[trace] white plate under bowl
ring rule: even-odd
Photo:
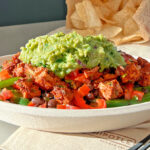
[[[22,105],[13,104],[2,102],[0,100],[0,120],[5,121],[9,123],[21,126],[39,130],[58,132],[66,132],[70,133],[85,132],[93,132],[100,131],[113,130],[117,129],[124,128],[135,125],[150,119],[150,102],[134,105],[115,108],[84,110],[67,110],[49,109],[51,108],[46,109],[33,107],[21,106]],[[5,60],[10,58],[10,56],[4,56],[0,57],[0,64]],[[144,46],[138,46],[138,50],[142,50]]]

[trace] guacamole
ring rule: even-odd
[[[61,32],[60,32],[53,35],[46,35],[38,37],[34,39],[29,40],[29,42],[24,46],[26,47],[21,47],[22,52],[21,50],[20,59],[25,63],[30,63],[35,66],[42,66],[47,68],[53,72],[62,79],[66,74],[68,74],[72,71],[78,68],[92,68],[98,65],[101,67],[100,71],[103,71],[104,69],[112,67],[115,68],[120,65],[125,65],[125,62],[123,58],[113,45],[112,43],[105,39],[102,35],[94,36],[89,36],[83,37],[75,32],[69,33],[70,34],[65,34]]]

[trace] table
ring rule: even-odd
[[[8,26],[0,27],[0,56],[4,55],[11,54],[15,53],[19,51],[21,46],[25,45],[28,41],[29,39],[34,38],[38,36],[46,34],[51,31],[55,29],[64,25],[65,25],[65,21],[63,20],[59,21],[55,21],[40,23],[28,24],[22,25]]]

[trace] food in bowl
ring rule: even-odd
[[[1,91],[0,96],[0,100],[6,102],[35,107],[65,109],[98,109],[123,106],[142,103],[145,102],[150,101],[150,62],[140,57],[136,59],[130,55],[120,51],[109,41],[101,35],[95,36],[86,36],[84,37],[74,32],[67,34],[60,32],[50,36],[46,35],[29,40],[25,47],[21,47],[21,51],[11,57],[13,58],[4,62],[0,74],[0,87]]]

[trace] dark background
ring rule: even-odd
[[[60,20],[65,19],[66,13],[66,9],[65,0],[0,0],[0,26],[4,26],[20,24],[33,23],[39,22],[43,22],[55,20]]]

